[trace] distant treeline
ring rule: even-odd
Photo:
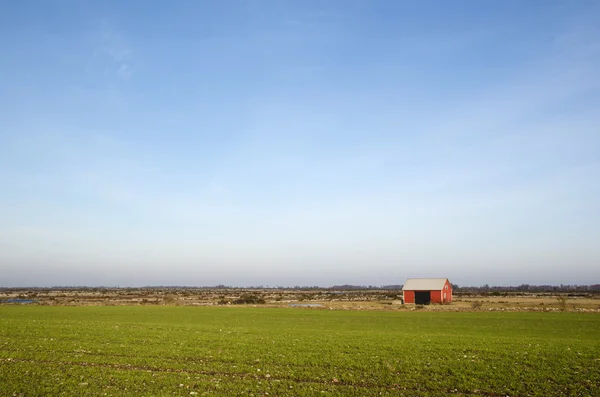
[[[505,292],[533,292],[537,293],[546,292],[600,292],[600,284],[586,285],[567,285],[563,284],[557,285],[538,285],[522,284],[518,286],[493,286],[485,285],[477,287],[467,286],[460,287],[453,284],[453,290],[460,292],[473,292],[482,293]]]
[[[188,290],[193,289],[224,290],[228,289],[239,290],[295,290],[314,291],[318,290],[333,291],[357,291],[380,290],[401,290],[403,286],[398,284],[377,286],[371,285],[357,285],[346,284],[327,287],[317,286],[261,286],[235,287],[226,285],[206,286],[156,286],[134,287],[104,286],[93,287],[81,286],[26,287],[18,287],[12,288],[4,287],[0,287],[0,291],[10,290],[14,291],[37,290],[41,291],[48,290],[113,290],[117,289],[126,290],[152,289],[155,290]],[[537,285],[523,284],[516,286],[489,286],[488,284],[481,286],[460,286],[456,284],[452,284],[453,292],[466,293],[497,293],[518,292],[522,293],[565,292],[600,292],[600,284],[584,285],[561,284],[559,285]]]

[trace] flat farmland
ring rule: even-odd
[[[538,312],[359,311],[329,310],[309,308],[204,307],[176,306],[0,306],[0,396],[55,396],[59,395],[128,396],[252,395],[256,396],[315,395],[338,396],[400,395],[413,396],[471,395],[498,396],[600,395],[600,317],[597,313]]]

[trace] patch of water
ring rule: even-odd
[[[12,298],[8,298],[10,299],[0,300],[0,302],[11,303],[25,304],[38,303],[38,301],[36,300],[26,299]]]

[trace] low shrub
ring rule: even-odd
[[[557,296],[557,298],[559,302],[559,307],[561,311],[566,311],[567,309],[567,297],[563,295]]]
[[[478,309],[482,307],[482,302],[480,301],[474,301],[471,303],[471,307],[474,309]]]
[[[231,302],[234,304],[265,304],[266,302],[264,299],[256,296],[255,295],[245,294],[246,295],[242,295],[238,298]]]

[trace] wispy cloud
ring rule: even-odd
[[[114,24],[105,19],[101,21],[100,30],[93,36],[94,40],[93,59],[103,65],[104,73],[110,76],[115,76],[123,80],[130,79],[134,71],[133,67],[134,57],[133,51],[125,36],[121,32]]]

